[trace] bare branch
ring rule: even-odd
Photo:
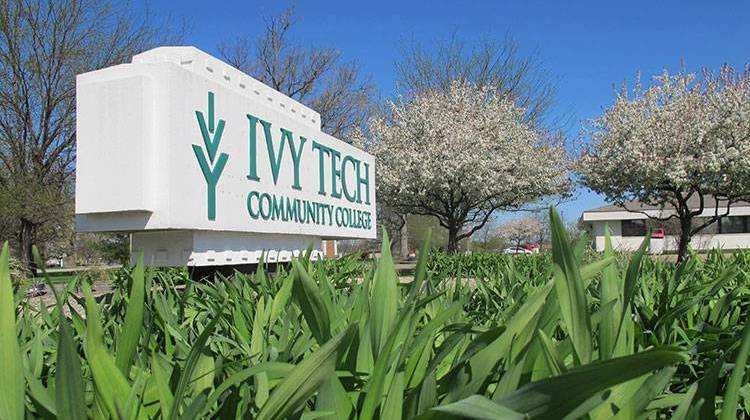
[[[540,57],[535,53],[523,55],[517,42],[509,36],[502,42],[487,38],[480,41],[477,46],[469,48],[463,40],[454,32],[448,38],[439,40],[428,46],[412,41],[402,48],[402,58],[396,65],[399,86],[405,93],[410,94],[428,89],[448,90],[452,82],[458,80],[471,82],[480,87],[493,86],[498,96],[511,98],[518,105],[526,109],[527,121],[540,126],[554,102],[557,89],[555,83],[546,70],[542,68]]]
[[[72,225],[72,199],[75,150],[75,74],[126,62],[133,55],[157,44],[176,40],[171,31],[165,31],[162,25],[154,25],[140,11],[137,18],[128,11],[107,1],[84,1],[5,0],[0,10],[0,198],[0,213],[16,221],[2,233],[20,238],[21,257],[28,260],[31,243],[40,232],[64,234],[60,224]]]
[[[265,32],[257,41],[242,36],[231,42],[222,42],[219,46],[219,52],[223,59],[233,66],[275,89],[309,106],[321,115],[321,127],[324,132],[348,141],[353,132],[363,127],[373,109],[372,99],[375,95],[375,87],[368,78],[362,76],[360,67],[354,62],[343,62],[340,51],[330,48],[303,47],[292,39],[291,34],[294,24],[294,10],[290,7],[280,15],[267,19]]]

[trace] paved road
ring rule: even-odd
[[[58,268],[54,267],[46,268],[47,273],[52,274],[72,273],[88,271],[100,271],[105,270],[116,269],[122,267],[122,265],[105,265],[103,266],[87,266],[64,268]],[[41,270],[37,269],[37,275],[42,274]]]
[[[394,264],[396,272],[410,271],[415,269],[416,267],[416,263],[414,262],[402,262],[400,263],[396,263]]]

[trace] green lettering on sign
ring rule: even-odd
[[[208,124],[201,111],[196,110],[195,113],[203,140],[208,159],[207,160],[203,150],[199,145],[193,144],[192,147],[202,173],[207,185],[207,218],[212,221],[216,219],[216,186],[227,162],[229,156],[225,153],[220,154],[217,162],[215,159],[224,129],[225,123],[224,119],[219,119],[218,126],[215,127],[214,96],[213,92],[208,92]]]
[[[319,189],[318,194],[322,195],[326,195],[325,182],[324,169],[325,155],[330,154],[331,149],[313,140],[313,149],[318,150],[319,154]]]
[[[357,174],[359,166],[359,161],[348,155],[342,160],[341,173],[341,181],[343,193],[345,198],[350,202],[355,202],[357,199],[357,195],[353,194],[355,193],[350,194],[347,184],[346,175],[346,167],[348,162],[351,162],[351,166]]]
[[[269,160],[273,177],[274,185],[277,183],[286,139],[292,136],[292,133],[282,127],[280,130],[282,134],[280,144],[277,153],[273,147],[273,141],[269,133],[266,137],[266,141]]]
[[[331,197],[337,198],[341,198],[341,191],[340,187],[341,171],[340,167],[338,166],[338,162],[341,156],[339,152],[333,149],[331,149]]]
[[[260,179],[257,174],[257,148],[256,143],[258,118],[249,114],[245,114],[249,121],[249,172],[247,176],[247,179],[255,181],[259,181]],[[267,122],[264,126],[264,131],[266,128]],[[269,126],[267,130],[271,130]]]
[[[269,220],[271,213],[271,196],[267,193],[261,193],[259,201],[260,215],[263,220]]]
[[[304,144],[308,140],[304,137],[300,136],[300,143],[296,151],[294,145],[293,137],[290,136],[290,140],[289,145],[292,156],[293,163],[294,169],[294,179],[293,183],[292,188],[297,190],[301,190],[301,187],[299,183],[299,173],[301,158],[302,153]]]
[[[252,198],[255,197],[257,202],[258,200],[259,202],[259,193],[256,191],[252,191],[248,194],[247,201],[247,209],[249,214],[252,219],[257,219],[259,216],[259,211],[257,211],[253,210],[252,202]]]
[[[369,184],[369,164],[365,162],[361,162],[363,163],[357,167],[357,195],[358,197],[357,202],[360,203],[362,202],[361,186],[364,185],[366,195],[365,204],[370,204],[370,198],[369,191],[370,193]],[[360,172],[361,166],[364,166],[364,177],[362,177]]]

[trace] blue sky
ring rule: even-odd
[[[698,70],[703,67],[716,68],[724,63],[741,66],[750,61],[750,2],[648,1],[609,2],[601,1],[562,2],[546,1],[379,1],[373,2],[300,0],[295,3],[297,23],[293,36],[303,44],[338,48],[345,58],[358,61],[364,73],[370,75],[384,99],[394,93],[394,63],[398,60],[402,44],[413,40],[422,43],[429,43],[455,32],[469,43],[487,37],[501,40],[511,36],[518,41],[523,52],[538,54],[547,70],[557,80],[558,98],[552,117],[565,116],[571,121],[566,130],[570,139],[576,139],[581,122],[598,115],[613,99],[612,86],[626,80],[631,81],[639,69],[645,78],[666,68],[673,71],[679,70],[683,61],[688,70]],[[192,26],[184,42],[216,55],[218,43],[242,35],[257,36],[263,29],[264,17],[277,14],[290,4],[285,1],[164,1],[148,1],[149,9],[156,15],[185,20]],[[574,200],[560,207],[566,219],[575,221],[583,210],[602,204],[604,198],[580,189]]]

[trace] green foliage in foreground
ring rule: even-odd
[[[597,260],[582,265],[583,245],[570,243],[558,215],[552,210],[553,252],[548,256],[479,262],[469,279],[457,269],[448,274],[422,252],[412,283],[398,283],[387,247],[377,265],[361,273],[359,264],[348,259],[334,264],[301,258],[272,277],[261,268],[252,276],[236,275],[209,284],[187,281],[184,289],[175,287],[174,276],[145,271],[139,263],[107,303],[96,302],[85,282],[81,283],[85,313],[79,314],[68,301],[78,284],[71,281],[53,309],[36,309],[14,297],[7,269],[7,245],[0,260],[0,418],[225,418],[374,419],[471,417],[476,418],[627,418],[658,417],[691,418],[732,418],[747,407],[750,387],[744,379],[750,339],[746,321],[750,295],[750,258],[745,254],[712,257],[705,261],[691,259],[679,267],[646,259],[641,251],[622,262],[609,250]]]

